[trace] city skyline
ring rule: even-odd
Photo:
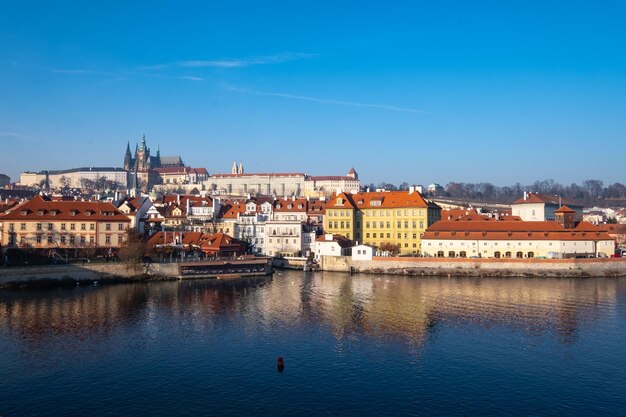
[[[502,186],[551,178],[565,184],[597,177],[607,183],[624,182],[619,148],[626,126],[626,59],[619,53],[626,30],[621,23],[626,7],[618,2],[606,3],[601,10],[576,1],[564,8],[539,2],[507,5],[497,3],[418,5],[402,3],[381,9],[367,5],[320,3],[306,7],[284,3],[268,9],[261,5],[191,4],[186,8],[164,5],[111,3],[107,6],[25,3],[5,7],[0,22],[0,159],[1,171],[16,180],[21,172],[89,166],[121,166],[120,152],[145,134],[154,150],[158,143],[166,154],[180,154],[188,165],[205,167],[211,172],[228,172],[233,160],[243,161],[247,172],[271,171],[306,172],[314,175],[343,174],[354,165],[364,183],[491,182]]]

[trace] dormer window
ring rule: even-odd
[[[41,216],[45,214],[45,210],[41,209],[37,211],[37,215]]]
[[[50,211],[51,215],[56,216],[59,212],[59,211],[55,209]]]
[[[78,212],[77,210],[73,209],[74,210],[70,210],[70,214],[71,216],[75,216]]]
[[[20,213],[22,215],[27,215],[29,211],[27,210],[21,210]]]

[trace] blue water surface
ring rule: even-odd
[[[482,416],[486,415],[587,416],[626,415],[626,279],[604,278],[574,279],[419,278],[294,272],[279,272],[267,283],[253,287],[216,288],[203,281],[172,282],[0,292],[0,416],[148,416],[207,415],[415,415]],[[277,357],[284,356],[285,370],[277,372]]]

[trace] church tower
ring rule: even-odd
[[[243,164],[244,163],[240,162],[238,170],[238,174],[243,174],[244,172]]]
[[[131,154],[129,142],[127,142],[127,146],[124,159],[124,170],[129,171],[132,169],[132,156]]]
[[[146,146],[145,133],[142,138],[141,146],[138,149],[136,156],[136,164],[138,169],[142,171],[146,170],[151,168],[150,163],[150,149]]]
[[[232,174],[237,174],[238,172],[237,163],[236,159],[233,163],[233,165],[231,171]]]

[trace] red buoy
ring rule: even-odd
[[[284,369],[284,362],[283,357],[278,357],[277,364],[277,368],[278,372],[282,372]]]

